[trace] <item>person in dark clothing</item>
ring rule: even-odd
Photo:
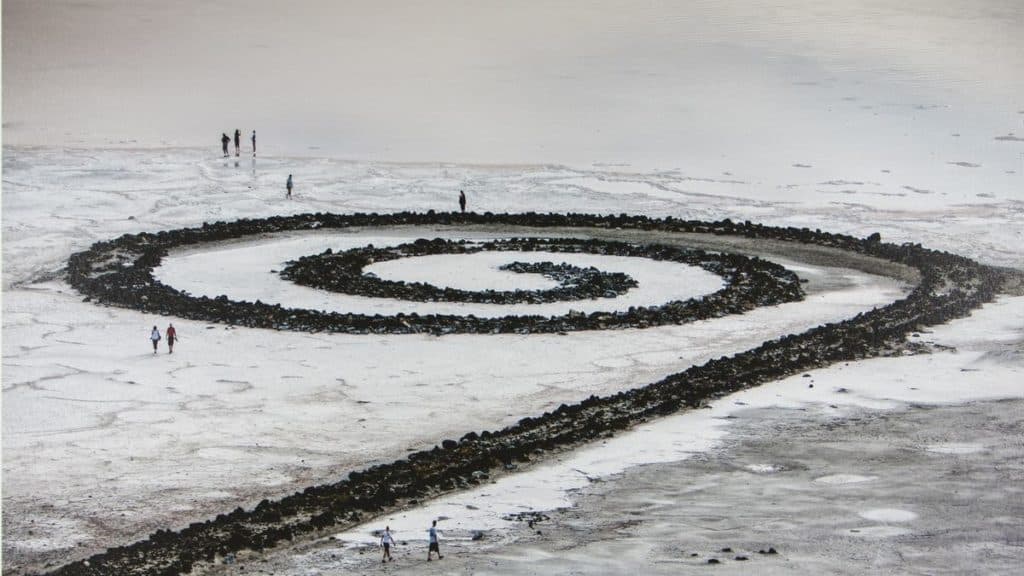
[[[165,332],[168,346],[169,350],[169,354],[172,354],[174,345],[177,339],[176,330],[173,326],[173,324],[169,324],[169,325]]]
[[[234,133],[234,142],[236,157],[240,156],[240,130],[236,129]]]
[[[461,190],[460,189],[459,199],[459,203],[460,209],[462,213],[465,213],[466,209],[466,197],[463,191]]]
[[[228,151],[228,147],[230,140],[229,136],[225,133],[222,133],[222,140],[221,138],[222,144],[223,156],[227,158],[229,154]]]
[[[254,129],[251,136],[251,138],[253,157],[257,156],[256,155],[256,133]]]
[[[293,181],[292,176],[293,175],[289,174],[286,184],[287,193],[286,196],[287,198],[291,198],[293,186]]]

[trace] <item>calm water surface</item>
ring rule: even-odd
[[[266,0],[179,1],[7,0],[3,3],[3,104],[5,144],[204,146],[218,154],[220,132],[258,130],[261,148],[269,153],[381,160],[504,163],[617,164],[709,174],[728,172],[781,186],[780,171],[814,167],[829,175],[949,172],[969,185],[1010,191],[1024,165],[1024,143],[995,137],[1024,135],[1024,3],[1015,0],[830,1],[826,0],[653,2],[306,1],[288,5]],[[969,168],[956,162],[983,166],[968,177]]]

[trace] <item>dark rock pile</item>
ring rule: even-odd
[[[420,240],[400,248],[366,248],[303,258],[287,267],[283,275],[300,283],[357,294],[387,297],[480,301],[523,298],[560,299],[575,296],[611,296],[617,285],[626,288],[631,278],[590,273],[588,285],[561,287],[539,295],[527,291],[497,292],[451,291],[421,284],[382,281],[362,274],[362,268],[370,262],[417,254],[478,251],[482,249],[532,251],[577,252],[646,258],[678,262],[701,267],[724,278],[727,286],[717,292],[698,298],[613,312],[569,313],[560,316],[516,315],[488,318],[465,315],[418,314],[372,315],[287,308],[277,304],[231,300],[226,296],[194,297],[157,281],[151,273],[171,248],[266,233],[315,228],[338,228],[362,224],[367,215],[333,215],[319,214],[253,221],[247,220],[151,234],[126,235],[109,242],[96,243],[88,250],[71,256],[67,274],[72,285],[96,302],[136,309],[144,312],[248,327],[311,332],[380,333],[429,333],[439,335],[457,333],[554,333],[594,329],[636,328],[683,323],[743,312],[759,307],[800,300],[803,296],[798,276],[774,263],[737,254],[717,254],[660,244],[633,244],[592,240],[548,240],[528,238],[489,243],[485,249],[443,240]],[[378,225],[407,223],[411,220],[426,223],[425,215],[398,214],[392,217],[372,216]]]
[[[892,353],[911,332],[960,317],[995,297],[1007,279],[1005,273],[951,254],[927,250],[916,244],[883,244],[877,236],[863,239],[802,229],[768,227],[747,223],[656,220],[638,216],[516,215],[403,214],[383,217],[374,215],[338,216],[335,222],[431,224],[468,222],[547,226],[616,227],[725,234],[830,246],[886,259],[917,268],[921,281],[906,298],[855,317],[770,341],[748,351],[710,361],[646,386],[604,397],[594,396],[494,431],[473,432],[393,462],[351,472],[346,479],[311,487],[275,502],[265,500],[251,510],[238,509],[175,532],[159,531],[140,541],[65,566],[52,573],[62,575],[152,574],[176,575],[194,570],[227,554],[243,550],[261,550],[292,539],[347,525],[394,507],[479,483],[483,477],[504,472],[543,454],[607,436],[648,419],[695,407],[725,394],[840,361],[849,361]],[[78,287],[82,278],[99,279],[123,261],[128,269],[141,259],[150,264],[166,247],[158,247],[146,258],[144,249],[159,241],[158,235],[140,235],[114,249],[114,244],[100,247],[103,260],[77,255],[71,266]],[[185,231],[179,240],[224,236],[239,232],[228,225],[219,224],[196,231]],[[297,222],[306,222],[307,227],[325,226],[326,215],[308,215],[273,224],[295,228]],[[118,284],[122,289],[145,288],[145,274],[134,277],[140,284]]]
[[[512,239],[478,243],[438,239],[421,239],[411,243],[383,248],[369,246],[335,253],[330,249],[318,255],[304,257],[288,263],[280,273],[283,278],[305,286],[353,295],[425,302],[464,302],[509,305],[525,303],[532,304],[599,298],[614,298],[639,285],[634,279],[622,272],[610,273],[591,268],[582,268],[565,263],[539,262],[514,262],[500,266],[501,271],[540,274],[559,283],[559,287],[546,290],[474,291],[434,286],[426,283],[382,280],[362,272],[368,264],[408,257],[444,254],[472,254],[487,251],[537,251],[571,253],[614,253],[617,243],[568,239]]]

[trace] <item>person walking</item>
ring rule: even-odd
[[[251,137],[253,156],[254,158],[256,155],[256,132],[257,131],[253,130]]]
[[[286,188],[287,192],[286,194],[286,198],[291,198],[292,194],[293,184],[293,179],[291,174],[289,174],[286,184]]]
[[[165,332],[166,337],[169,350],[169,354],[173,354],[173,346],[177,339],[176,331],[172,324],[169,325]]]
[[[229,154],[228,151],[228,146],[230,139],[226,133],[222,133],[222,138],[221,140],[222,144],[223,156],[227,158]]]
[[[234,133],[234,145],[237,158],[240,154],[240,130],[236,129]]]
[[[150,337],[152,343],[153,351],[153,355],[157,354],[158,343],[161,338],[160,332],[156,326],[154,325],[152,329]]]
[[[382,563],[389,561],[393,561],[390,551],[390,547],[396,544],[390,532],[389,526],[387,526],[382,534],[380,543],[383,550]]]
[[[428,537],[429,543],[427,560],[431,562],[431,554],[436,552],[439,560],[444,557],[440,554],[439,547],[438,537],[436,529],[436,520],[433,520],[432,526],[428,529]]]
[[[465,214],[466,208],[466,197],[464,191],[460,190],[459,197],[459,204],[461,212]]]

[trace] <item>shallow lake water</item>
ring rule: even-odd
[[[1014,0],[879,2],[789,0],[667,3],[605,2],[357,2],[306,1],[284,9],[277,2],[240,0],[130,3],[10,0],[3,7],[4,141],[9,144],[136,146],[207,146],[218,155],[220,134],[241,130],[244,151],[255,128],[261,153],[374,160],[514,164],[621,165],[625,168],[675,170],[705,178],[722,177],[776,187],[800,178],[829,183],[838,196],[861,183],[877,183],[880,193],[940,192],[949,187],[999,195],[1021,189],[1024,150],[1024,20],[1024,5]]]

